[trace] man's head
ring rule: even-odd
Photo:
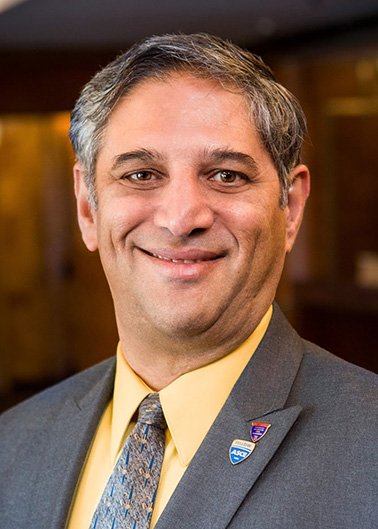
[[[171,377],[214,360],[232,350],[250,334],[273,301],[286,255],[291,249],[300,225],[309,187],[308,168],[298,163],[303,120],[291,98],[273,79],[268,69],[257,59],[216,39],[204,36],[154,38],[132,52],[127,60],[123,57],[95,77],[84,91],[73,117],[72,136],[81,122],[82,131],[93,130],[88,137],[83,134],[76,146],[78,157],[74,172],[79,221],[84,241],[91,251],[98,249],[113,297],[121,341],[127,348],[129,364],[146,380],[164,365],[177,367]],[[94,125],[88,111],[85,119],[82,111],[87,107],[98,112],[103,112],[102,127],[97,126],[96,142],[91,144]],[[204,47],[207,51],[207,59],[215,71],[213,55],[217,56],[218,76],[204,74]],[[249,71],[249,92],[241,88]],[[102,77],[108,78],[111,71],[113,79],[105,86]],[[185,42],[191,54],[183,53]]]
[[[290,184],[290,173],[300,160],[300,151],[305,131],[305,120],[304,115],[295,97],[276,81],[271,71],[260,58],[229,42],[204,34],[192,35],[166,35],[149,38],[134,46],[126,53],[120,56],[101,71],[87,84],[76,104],[72,116],[70,136],[77,158],[86,174],[86,181],[92,206],[96,208],[96,188],[95,173],[98,154],[102,144],[104,132],[110,116],[121,99],[129,93],[137,84],[147,79],[163,79],[175,73],[187,72],[196,77],[218,81],[222,85],[243,94],[249,105],[251,119],[256,127],[260,140],[272,159],[277,171],[281,187],[280,203],[283,208],[287,202],[287,195]]]

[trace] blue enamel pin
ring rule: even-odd
[[[250,433],[252,441],[255,443],[263,438],[271,426],[271,424],[253,422],[251,426],[251,431]]]
[[[238,439],[235,439],[232,443],[229,452],[229,457],[232,464],[235,465],[245,460],[253,451],[256,445],[252,442]]]

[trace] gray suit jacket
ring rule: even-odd
[[[298,336],[275,305],[272,321],[263,340],[235,386],[157,523],[156,529],[378,529],[377,376],[347,363],[303,340]],[[114,373],[114,360],[109,360],[44,392],[3,415],[0,421],[0,529],[63,529],[83,462],[100,417],[112,393]],[[250,427],[253,420],[272,424],[249,457],[235,466],[230,463],[228,452],[234,439],[250,440]]]

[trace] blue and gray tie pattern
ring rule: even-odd
[[[101,499],[93,516],[90,529],[149,529],[160,473],[164,452],[166,422],[162,410],[158,394],[150,394],[140,404],[138,414],[138,420],[133,430],[126,440],[124,447],[106,486]]]

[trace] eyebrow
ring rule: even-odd
[[[248,154],[232,150],[233,149],[215,149],[211,150],[205,149],[205,157],[218,162],[232,161],[241,162],[246,165],[254,171],[257,171],[259,166],[255,159]]]
[[[230,149],[220,149],[222,148],[211,149],[205,148],[202,155],[204,159],[214,163],[214,162],[221,163],[229,161],[235,161],[244,164],[254,171],[258,171],[258,165],[255,159],[248,154]],[[142,148],[119,154],[113,159],[112,170],[116,169],[129,161],[139,160],[138,161],[150,162],[158,160],[160,161],[164,159],[162,155],[156,151],[152,151]]]
[[[113,160],[112,166],[112,170],[117,168],[130,161],[139,160],[144,161],[148,161],[161,160],[162,156],[159,153],[150,151],[146,149],[142,148],[143,149],[137,149],[132,151],[126,152],[116,156]]]

